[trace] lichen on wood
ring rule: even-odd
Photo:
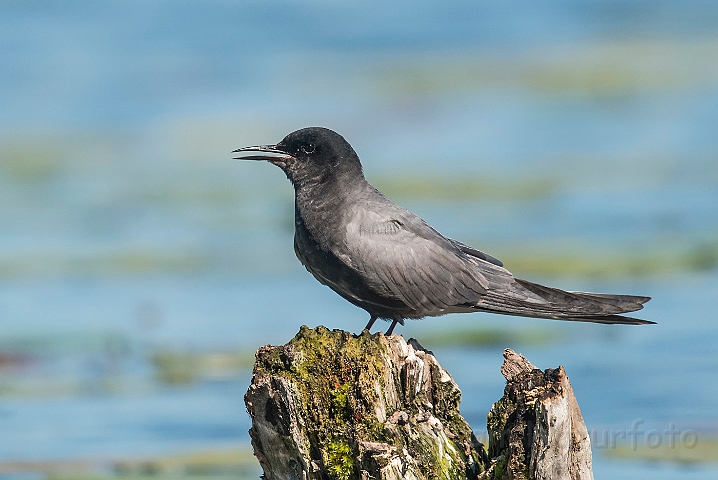
[[[477,478],[490,465],[485,451],[459,412],[461,392],[449,373],[440,366],[431,352],[425,350],[413,339],[407,343],[401,336],[363,333],[355,336],[343,331],[304,327],[287,345],[262,347],[258,351],[251,385],[244,399],[253,421],[250,433],[254,450],[267,479],[393,479],[408,478],[456,479]]]

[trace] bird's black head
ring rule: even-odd
[[[283,169],[288,177],[296,186],[308,183],[325,183],[333,179],[358,175],[363,178],[362,169],[359,159],[349,143],[339,134],[329,129],[320,127],[309,127],[292,132],[276,145],[254,146],[237,149],[232,153],[250,151],[268,153],[273,155],[255,155],[236,157],[237,159],[260,160],[267,160]]]

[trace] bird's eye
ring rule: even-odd
[[[301,150],[306,154],[311,154],[315,152],[316,148],[317,147],[313,144],[311,143],[301,147]]]

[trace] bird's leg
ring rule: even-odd
[[[377,316],[372,315],[368,323],[365,327],[365,330],[370,330],[377,319]]]
[[[399,322],[398,320],[393,320],[391,325],[385,334],[387,336],[391,335],[395,327]]]

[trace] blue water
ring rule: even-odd
[[[715,2],[616,2],[596,1],[499,4],[488,2],[356,2],[349,6],[322,2],[45,2],[5,2],[0,5],[0,320],[0,364],[0,461],[105,458],[155,455],[247,444],[249,421],[242,402],[250,371],[176,387],[158,384],[150,358],[154,351],[235,352],[288,341],[302,324],[359,331],[368,318],[308,275],[292,254],[292,189],[280,171],[266,165],[231,162],[229,151],[240,146],[275,142],[294,128],[322,124],[343,133],[359,153],[370,181],[400,184],[402,175],[446,179],[476,178],[506,186],[507,194],[470,198],[406,196],[395,198],[444,233],[495,254],[572,255],[607,261],[650,255],[654,273],[630,275],[514,271],[518,275],[564,288],[652,295],[653,299],[640,316],[659,322],[652,327],[608,327],[481,315],[450,316],[409,323],[400,331],[405,337],[428,338],[433,331],[474,325],[515,330],[542,328],[556,336],[556,342],[477,348],[431,348],[465,393],[461,411],[478,433],[484,430],[487,410],[503,394],[502,347],[514,347],[541,368],[565,366],[590,431],[623,431],[639,420],[645,430],[675,427],[714,437],[718,431],[718,321],[718,273],[714,265],[685,266],[690,252],[718,249],[718,8]],[[692,467],[614,461],[594,448],[596,478],[715,478],[716,463]],[[515,180],[545,182],[552,187],[542,195],[524,197],[508,191]],[[669,268],[655,268],[662,254]]]
[[[124,281],[90,283],[54,282],[3,288],[2,306],[16,315],[24,304],[24,332],[74,332],[80,335],[90,330],[114,331],[143,342],[155,342],[185,350],[242,348],[287,341],[302,323],[358,331],[366,320],[364,313],[348,305],[325,288],[299,275],[282,279],[246,280],[157,278],[146,282]],[[644,316],[660,323],[657,327],[615,327],[548,323],[570,339],[546,346],[510,345],[544,368],[563,365],[569,374],[589,430],[626,430],[639,419],[647,430],[668,428],[669,423],[705,434],[714,434],[718,427],[714,406],[718,391],[709,380],[718,368],[714,354],[718,341],[714,313],[718,303],[718,277],[714,274],[691,278],[678,278],[676,282],[645,282],[618,286],[655,295]],[[75,395],[48,395],[38,398],[3,398],[0,414],[4,434],[0,439],[0,451],[5,459],[148,455],[245,442],[249,422],[242,403],[249,372],[227,381],[207,381],[191,386],[170,388],[144,385],[115,393],[103,389],[100,380],[113,374],[84,358],[64,370],[55,365],[56,371],[45,380],[77,371],[85,384]],[[502,395],[504,380],[500,374],[501,348],[486,349],[433,349],[443,366],[451,372],[463,391],[462,413],[477,431],[483,431],[488,407]],[[537,320],[507,318],[478,314],[410,322],[401,333],[421,339],[423,331],[474,324],[521,329],[536,327]],[[136,306],[150,298],[161,307],[165,321],[148,334],[135,320]],[[114,371],[146,380],[152,373],[131,356],[119,360]],[[597,473],[604,463],[599,449],[596,454]]]

